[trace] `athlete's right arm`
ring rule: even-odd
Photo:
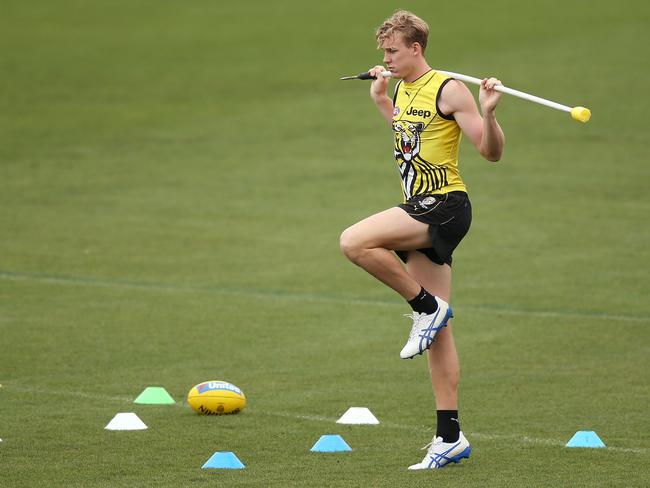
[[[370,74],[377,78],[371,83],[370,90],[370,96],[377,106],[381,114],[389,124],[392,124],[393,112],[393,103],[391,98],[387,94],[387,90],[389,82],[389,78],[384,78],[381,74],[385,69],[382,65],[377,65],[369,70]]]

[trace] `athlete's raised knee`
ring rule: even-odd
[[[344,255],[351,261],[356,264],[358,264],[359,260],[364,253],[365,249],[362,241],[359,235],[353,227],[350,227],[343,231],[340,237],[340,248]]]

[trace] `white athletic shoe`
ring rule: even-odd
[[[442,437],[435,437],[431,443],[422,449],[428,449],[427,454],[420,463],[409,466],[408,470],[437,469],[441,468],[450,463],[459,463],[461,459],[470,457],[471,447],[461,431],[457,442],[447,443],[443,442]]]
[[[448,318],[453,317],[452,309],[449,304],[436,296],[435,298],[438,304],[438,309],[433,314],[425,314],[416,312],[404,315],[413,319],[413,325],[407,342],[400,353],[401,359],[408,359],[422,353],[431,346],[440,330],[447,325]]]

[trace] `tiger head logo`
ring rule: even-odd
[[[424,128],[423,122],[411,122],[403,120],[398,120],[393,122],[393,128],[395,139],[395,157],[409,163],[413,158],[419,154],[420,150],[420,134]]]

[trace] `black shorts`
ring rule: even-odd
[[[469,230],[472,218],[471,204],[467,194],[461,191],[454,191],[446,194],[428,195],[420,195],[413,197],[406,202],[398,206],[406,211],[412,218],[429,225],[429,231],[432,247],[417,249],[421,253],[425,254],[430,260],[440,265],[445,264],[452,265],[452,253]],[[403,262],[407,262],[407,252],[402,250],[394,250]]]

